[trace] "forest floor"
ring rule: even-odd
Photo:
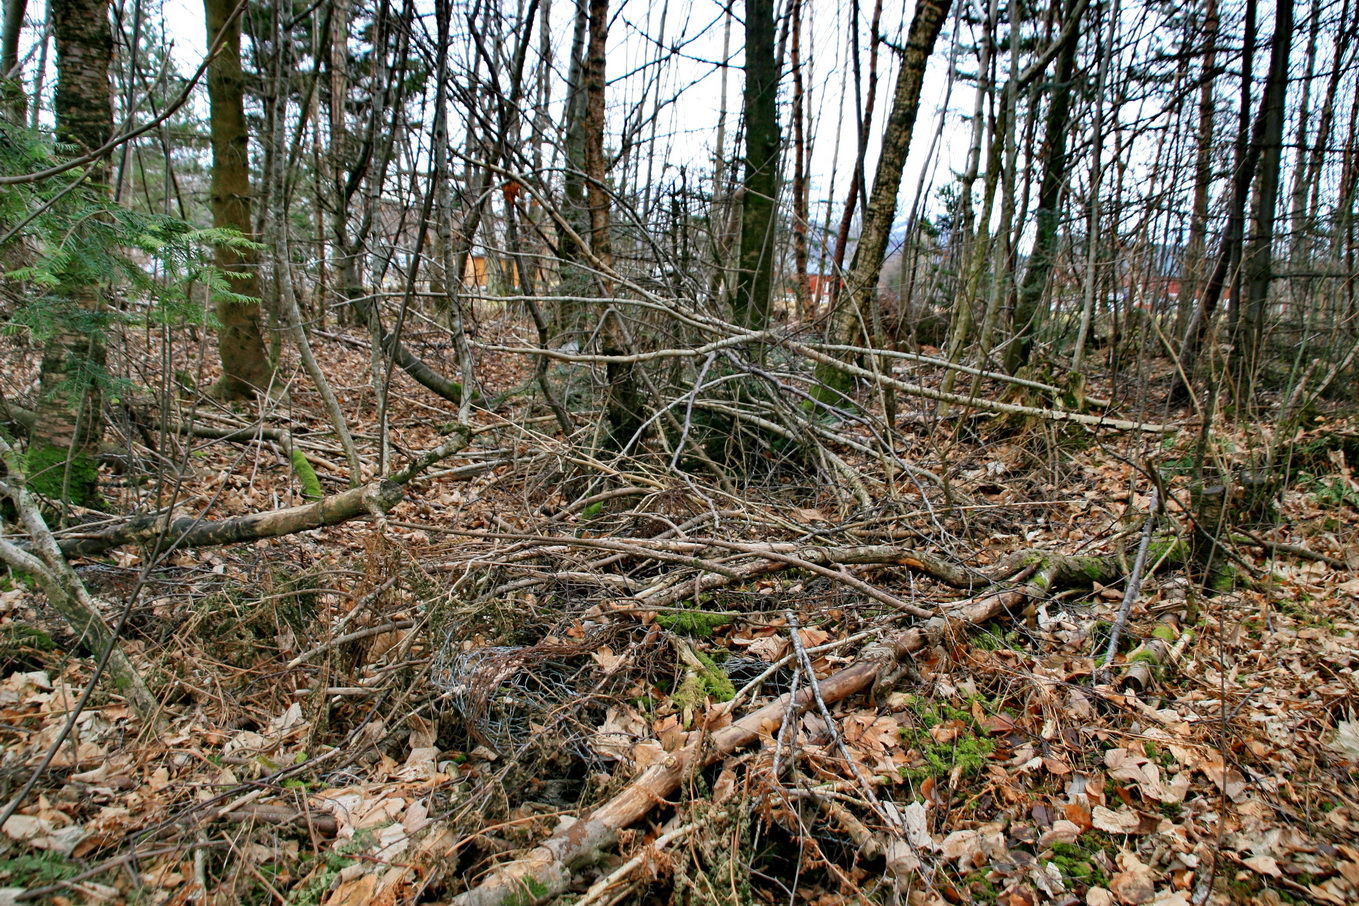
[[[1196,436],[1005,428],[1001,420],[937,420],[931,403],[902,397],[900,457],[947,480],[951,505],[918,476],[888,474],[849,445],[838,451],[888,503],[857,511],[773,453],[728,497],[660,469],[589,483],[608,468],[554,434],[552,418],[515,400],[472,412],[477,442],[412,483],[383,521],[366,519],[254,544],[149,553],[131,546],[76,565],[87,587],[127,617],[122,643],[164,706],[167,727],[155,733],[101,686],[77,709],[95,662],[22,575],[0,576],[0,793],[8,803],[40,772],[0,835],[0,903],[323,904],[472,902],[489,877],[553,832],[627,793],[635,779],[807,681],[807,661],[822,682],[855,666],[873,644],[999,587],[993,567],[1048,553],[1100,555],[1131,567],[1153,488],[1137,467],[1152,461],[1172,495],[1157,537],[1187,533],[1187,463]],[[754,744],[705,757],[609,844],[569,869],[561,903],[1149,903],[1359,903],[1359,485],[1342,453],[1298,468],[1253,530],[1257,538],[1309,550],[1232,545],[1226,584],[1214,595],[1197,592],[1166,546],[1133,600],[1120,655],[1106,676],[1097,661],[1125,595],[1122,580],[1018,595],[986,625],[946,624],[873,688],[758,725]],[[119,469],[106,473],[108,511],[119,515],[167,505],[215,519],[303,504],[302,490],[279,443],[162,439],[160,473],[133,431]],[[457,414],[397,373],[390,396],[391,466],[379,465],[370,360],[363,345],[330,339],[318,347],[375,479],[445,439],[437,430]],[[303,373],[295,372],[290,404],[270,414],[309,456],[328,495],[345,489],[343,462]],[[897,545],[896,559],[813,569],[813,549]],[[931,553],[978,578],[971,590],[916,569],[913,551]],[[1218,432],[1223,449],[1252,451],[1268,431],[1247,423]],[[488,373],[487,396],[520,384],[527,374],[516,361]],[[254,414],[199,404],[204,423],[247,424]],[[647,608],[645,591],[678,582],[694,589]],[[745,545],[789,544],[761,562]],[[182,387],[173,402],[182,417],[196,395]]]

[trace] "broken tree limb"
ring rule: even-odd
[[[552,835],[520,859],[499,867],[479,884],[451,900],[454,906],[499,906],[511,902],[521,904],[541,902],[563,892],[570,883],[573,868],[614,843],[620,830],[635,822],[677,790],[685,776],[769,735],[790,708],[799,716],[816,703],[813,690],[806,688],[797,693],[785,695],[728,725],[708,732],[644,771],[612,799],[580,820],[562,823]],[[868,648],[857,663],[819,682],[822,700],[829,705],[882,683],[894,673],[901,660],[939,640],[953,630],[987,621],[1023,602],[1028,596],[1046,594],[1061,568],[1059,558],[1036,569],[1031,581],[1022,587],[999,591]],[[721,705],[710,717],[710,724],[726,714]]]
[[[61,551],[66,556],[96,556],[116,547],[131,544],[145,544],[158,541],[181,548],[250,542],[338,524],[377,511],[386,512],[403,499],[404,492],[399,484],[383,479],[324,498],[311,504],[237,517],[217,522],[191,516],[164,515],[143,517],[94,533],[68,534],[57,540]]]
[[[1120,636],[1126,626],[1132,605],[1138,596],[1157,519],[1159,508],[1159,487],[1153,487],[1148,508],[1148,512],[1136,558],[1125,589],[1125,593],[1110,633],[1110,637],[1102,664],[1098,666],[1095,674],[1097,681],[1110,669],[1117,653]]]
[[[454,435],[438,446],[420,455],[405,467],[390,476],[389,481],[397,485],[404,485],[436,463],[465,449],[470,443],[475,432],[469,425],[455,424],[453,428]]]
[[[77,573],[71,568],[46,522],[38,504],[26,487],[17,454],[0,434],[0,458],[9,473],[0,484],[0,493],[9,498],[17,510],[21,522],[29,534],[31,550],[24,550],[0,537],[0,561],[34,576],[54,609],[61,613],[83,644],[105,662],[106,677],[117,692],[124,695],[138,717],[149,727],[160,728],[160,705],[118,643],[117,631],[105,621],[97,600],[89,593]]]

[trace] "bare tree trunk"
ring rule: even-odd
[[[809,182],[807,172],[809,153],[805,132],[806,118],[806,95],[801,47],[803,9],[802,0],[792,0],[790,11],[791,22],[790,60],[793,82],[792,110],[794,170],[792,184],[792,222],[795,281],[794,286],[797,316],[805,323],[810,322],[814,315],[810,291],[808,235],[809,199]]]
[[[222,44],[207,72],[212,152],[211,193],[214,226],[233,229],[248,237],[252,235],[251,194],[248,154],[248,130],[244,110],[244,82],[240,54],[241,25],[235,0],[204,0],[209,47],[222,36]],[[214,303],[219,324],[218,347],[223,373],[215,391],[225,399],[244,399],[264,390],[271,379],[272,369],[260,329],[258,262],[255,252],[222,245],[215,250],[218,268],[241,275],[232,281],[232,292],[255,299],[248,302],[219,296]]]
[[[769,323],[777,213],[779,154],[781,139],[777,113],[778,63],[775,57],[774,0],[746,0],[744,117],[745,121],[745,160],[742,193],[742,221],[737,280],[730,304],[735,324],[762,331]]]
[[[1044,160],[1035,216],[1035,238],[1016,303],[1013,324],[1014,330],[1004,358],[1004,369],[1012,375],[1029,362],[1034,337],[1056,257],[1060,206],[1068,174],[1066,144],[1070,115],[1070,105],[1079,31],[1071,25],[1077,23],[1086,5],[1080,0],[1067,0],[1063,17],[1063,29],[1067,36],[1059,54],[1055,78],[1052,86],[1044,139]]]
[[[8,118],[17,125],[25,125],[27,110],[26,97],[20,80],[19,61],[19,42],[27,7],[27,0],[3,0],[3,18],[0,22],[0,114]]]
[[[945,356],[951,364],[960,360],[972,329],[976,298],[991,246],[990,219],[998,167],[995,120],[987,115],[986,105],[988,100],[994,101],[996,31],[999,19],[999,0],[989,0],[985,31],[978,60],[978,80],[972,116],[972,130],[965,170],[960,179],[958,226],[962,247],[959,254],[961,276],[950,314],[949,334]],[[991,141],[981,218],[975,217],[972,197],[973,187],[980,174],[982,148],[988,122],[992,128]],[[951,369],[944,375],[942,389],[951,393],[958,373]],[[940,404],[940,415],[946,414],[947,406]]]
[[[844,263],[849,243],[849,236],[856,212],[859,208],[865,180],[864,167],[869,135],[876,103],[877,79],[878,39],[883,0],[875,0],[870,29],[871,33],[868,84],[865,99],[860,103],[861,80],[858,47],[858,1],[851,0],[851,36],[852,72],[856,99],[857,143],[849,192],[837,231],[832,261],[832,280],[829,292],[829,309],[833,316],[840,308],[844,274]]]
[[[1101,194],[1103,170],[1104,114],[1105,92],[1109,66],[1116,44],[1121,4],[1116,0],[1110,10],[1109,32],[1099,46],[1096,80],[1094,121],[1091,127],[1092,155],[1087,223],[1086,283],[1072,360],[1072,371],[1081,375],[1085,364],[1086,347],[1093,319],[1099,284],[1101,237]]]
[[[1290,235],[1289,242],[1290,257],[1297,263],[1304,244],[1308,188],[1307,177],[1308,147],[1308,133],[1311,123],[1312,82],[1315,71],[1318,41],[1322,16],[1322,5],[1320,0],[1313,0],[1308,35],[1307,49],[1304,55],[1305,75],[1301,81],[1302,92],[1298,107],[1298,119],[1295,143],[1289,224]],[[1342,69],[1341,60],[1335,58],[1333,65],[1337,73]],[[1345,1],[1346,8],[1342,15],[1341,22],[1348,19],[1348,0]],[[1323,121],[1329,111],[1322,109]],[[1320,123],[1316,142],[1320,143],[1320,131]]]
[[[587,43],[590,37],[590,0],[576,0],[576,13],[570,61],[568,70],[564,146],[565,168],[562,215],[570,230],[560,230],[557,241],[560,272],[559,291],[562,296],[576,299],[593,294],[595,285],[584,263],[584,250],[577,247],[577,237],[586,238],[590,233],[590,213],[586,199],[585,154],[587,120],[586,95]],[[586,315],[578,302],[565,299],[557,303],[554,315],[558,331],[576,331],[584,326]]]
[[[833,312],[829,334],[837,343],[852,343],[875,293],[897,208],[897,199],[915,120],[918,112],[924,73],[943,23],[949,12],[951,0],[921,0],[912,21],[898,76],[892,109],[886,127],[872,193],[847,282],[851,295],[850,304],[842,304]],[[847,396],[851,381],[850,374],[822,362],[817,366],[815,397],[822,402],[834,403]]]
[[[1215,126],[1214,86],[1216,81],[1216,61],[1219,25],[1217,0],[1206,0],[1202,35],[1203,57],[1200,73],[1200,86],[1194,191],[1185,257],[1184,277],[1181,287],[1181,313],[1177,321],[1177,332],[1182,334],[1193,312],[1192,303],[1204,278],[1210,185],[1212,181],[1212,148]]]
[[[362,481],[360,460],[343,411],[313,353],[293,285],[288,213],[289,183],[287,170],[286,135],[285,129],[288,102],[287,77],[293,62],[285,57],[277,61],[271,103],[273,111],[269,206],[266,219],[266,232],[271,238],[275,287],[280,313],[297,347],[302,364],[313,382],[347,460],[350,486],[357,487]],[[272,22],[274,47],[285,47],[280,10],[274,9]]]
[[[1252,230],[1246,244],[1243,260],[1243,296],[1240,300],[1240,328],[1233,346],[1239,385],[1249,400],[1260,367],[1270,285],[1273,277],[1273,247],[1281,173],[1282,147],[1289,62],[1294,25],[1293,0],[1276,0],[1276,19],[1271,45],[1271,63],[1265,86],[1258,125],[1259,165]]]
[[[1258,158],[1259,144],[1251,140],[1251,87],[1256,34],[1257,0],[1246,0],[1241,71],[1241,98],[1235,149],[1235,161],[1231,195],[1225,228],[1214,268],[1201,294],[1181,342],[1178,374],[1179,380],[1174,396],[1182,401],[1190,398],[1200,350],[1225,289],[1228,276],[1239,260],[1244,230],[1245,209]]]

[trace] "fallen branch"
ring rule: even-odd
[[[403,499],[404,493],[400,485],[386,480],[377,481],[304,505],[237,517],[217,522],[198,517],[165,515],[143,517],[94,533],[68,534],[57,540],[61,551],[66,556],[96,556],[119,546],[160,542],[165,546],[184,548],[250,542],[338,524],[375,511],[384,513]]]
[[[0,458],[9,473],[0,484],[0,493],[9,498],[30,538],[30,550],[24,550],[0,536],[0,562],[34,576],[54,609],[61,613],[83,644],[105,661],[106,678],[115,691],[125,696],[139,718],[149,727],[160,727],[159,704],[118,643],[117,631],[105,621],[98,603],[69,564],[46,523],[38,504],[26,487],[17,455],[0,434]],[[28,787],[12,801],[0,823],[7,819],[36,780],[36,772]]]
[[[1132,605],[1138,597],[1159,510],[1159,487],[1153,487],[1137,556],[1127,583],[1124,596],[1110,634],[1109,640],[1102,664],[1098,665],[1095,672],[1097,682],[1110,669],[1117,654],[1120,637],[1127,623]]]
[[[1320,562],[1339,570],[1345,570],[1350,567],[1344,560],[1322,553],[1313,551],[1303,546],[1285,542],[1273,541],[1261,538],[1251,533],[1238,529],[1240,536],[1233,539],[1236,543],[1260,548],[1275,553],[1282,553],[1292,555],[1302,559]]]
[[[698,735],[698,739],[645,770],[610,801],[578,821],[563,821],[552,835],[520,859],[500,867],[477,886],[452,899],[453,906],[499,906],[508,902],[523,903],[540,902],[563,892],[571,881],[573,868],[615,842],[619,831],[638,820],[678,789],[682,780],[693,772],[769,735],[790,709],[798,716],[816,704],[814,690],[805,687],[800,692],[783,696],[728,725]],[[940,640],[952,630],[988,621],[1025,600],[1028,596],[1045,594],[1061,569],[1058,558],[1040,568],[1024,587],[997,592],[867,649],[856,664],[819,682],[822,701],[829,705],[884,682],[894,673],[901,659]],[[709,727],[727,716],[726,706],[720,706],[708,716]]]
[[[772,741],[771,733],[789,713],[795,717],[818,705],[815,689],[806,687],[785,695],[723,727],[732,705],[720,705],[707,715],[704,725],[713,729],[695,734],[696,739],[639,774],[624,790],[580,820],[564,820],[555,832],[522,858],[499,867],[477,885],[451,900],[454,906],[500,906],[505,903],[538,903],[563,892],[571,881],[574,867],[592,858],[615,842],[619,832],[668,799],[691,774],[757,741]],[[1121,558],[1032,553],[1008,559],[995,571],[1022,569],[1023,584],[994,591],[866,649],[855,664],[818,682],[821,701],[829,706],[866,690],[896,682],[902,660],[958,631],[1021,609],[1029,599],[1046,597],[1054,587],[1095,582],[1109,584],[1122,574]],[[935,560],[908,549],[887,546],[835,549],[840,557],[885,557],[890,550],[896,562],[906,565],[938,565]],[[1183,545],[1167,548],[1153,564],[1159,566],[1183,558]],[[623,544],[572,538],[586,546],[616,549]],[[694,541],[675,542],[675,546],[693,549]],[[952,576],[975,583],[976,574]],[[740,545],[749,552],[760,545]]]
[[[783,345],[791,351],[803,355],[816,362],[830,365],[846,373],[913,396],[1001,414],[1028,416],[1052,421],[1073,423],[1091,427],[1104,427],[1127,431],[1137,431],[1166,434],[1177,430],[1176,426],[1132,421],[1084,414],[1063,409],[1051,409],[1004,403],[976,396],[945,392],[921,385],[909,383],[847,362],[807,345],[787,340]]]

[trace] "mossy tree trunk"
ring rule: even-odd
[[[1073,16],[1079,18],[1087,6],[1079,0],[1066,0],[1062,28],[1069,33],[1059,53],[1045,129],[1043,169],[1035,214],[1035,237],[1014,310],[1014,333],[1004,357],[1005,370],[1012,375],[1029,362],[1034,338],[1042,312],[1042,301],[1047,293],[1058,250],[1059,208],[1069,174],[1067,170],[1067,134],[1070,124],[1071,98],[1079,30],[1069,27]]]
[[[70,238],[71,263],[56,294],[52,310],[53,332],[45,347],[40,374],[38,417],[30,444],[27,466],[32,488],[45,496],[84,506],[96,503],[98,478],[96,457],[103,433],[102,388],[104,377],[104,289],[90,278],[88,262],[97,249],[81,247],[100,240],[86,236],[92,230],[76,230]],[[108,17],[109,0],[52,0],[51,13],[57,53],[58,82],[55,97],[58,137],[84,153],[99,149],[111,139],[113,127],[109,70],[112,54],[112,36]],[[106,156],[90,164],[89,179],[96,185],[107,186],[109,170]]]
[[[247,236],[252,233],[251,194],[247,151],[248,133],[244,110],[244,82],[240,54],[241,25],[234,0],[204,0],[208,45],[222,37],[222,45],[208,69],[207,82],[209,100],[212,161],[210,194],[215,227],[234,229]],[[214,300],[219,325],[218,346],[223,373],[216,390],[225,399],[245,399],[268,386],[272,371],[261,333],[259,303],[220,298]],[[242,274],[233,281],[233,292],[256,298],[260,297],[256,254],[222,245],[216,249],[216,264],[225,271]]]
[[[899,190],[920,102],[920,95],[926,66],[951,5],[951,0],[920,0],[911,24],[897,79],[892,109],[885,130],[882,149],[860,237],[852,261],[847,281],[848,295],[832,313],[829,334],[834,343],[853,343],[862,333],[861,326],[867,323],[896,213]],[[818,400],[833,404],[847,396],[852,379],[850,373],[821,362],[817,368],[814,394]]]

